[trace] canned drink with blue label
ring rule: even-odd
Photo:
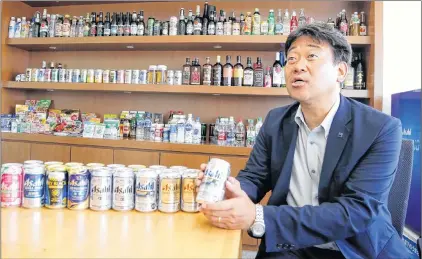
[[[102,211],[111,209],[112,205],[112,171],[107,167],[94,167],[91,172],[90,187],[91,188],[90,195],[90,209],[95,210]]]
[[[139,78],[140,70],[132,70],[132,78],[131,83],[134,84],[139,84]]]
[[[78,83],[80,82],[80,78],[81,74],[80,73],[80,69],[75,69],[73,70],[72,81],[74,83]]]
[[[139,84],[147,84],[147,77],[148,71],[146,70],[140,70],[139,77]]]
[[[68,201],[67,206],[69,209],[80,210],[87,209],[89,205],[89,172],[85,166],[76,166],[72,167],[68,167]]]
[[[43,164],[28,164],[24,165],[23,188],[23,198],[22,207],[29,208],[38,208],[44,206],[45,178],[45,168]]]
[[[88,71],[87,69],[81,69],[80,80],[81,83],[87,83],[87,79]]]
[[[57,209],[66,208],[67,204],[67,182],[68,178],[66,168],[65,166],[57,165],[55,166],[49,166],[49,170],[47,171],[46,178],[45,204],[45,207],[52,209]]]
[[[130,168],[123,167],[125,168],[118,168],[114,171],[113,176],[113,185],[112,206],[113,210],[122,211],[132,210],[134,207],[134,186],[135,180],[133,170]]]
[[[116,77],[117,83],[122,84],[125,82],[125,70],[117,70],[117,75]]]
[[[157,195],[158,191],[157,190],[158,174],[156,170],[152,169],[148,169],[144,168],[137,172],[136,171],[135,196],[135,210],[142,212],[151,212],[157,210]]]

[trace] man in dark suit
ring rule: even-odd
[[[312,24],[301,27],[289,35],[285,45],[287,60],[285,74],[287,89],[291,97],[297,101],[291,105],[274,109],[269,112],[259,133],[245,169],[235,178],[230,177],[226,184],[226,200],[212,204],[203,204],[201,210],[214,226],[223,228],[248,230],[251,236],[262,239],[257,258],[413,258],[393,227],[387,205],[388,194],[395,176],[401,145],[401,125],[400,121],[340,94],[340,82],[345,80],[353,51],[345,37],[325,24]],[[267,206],[262,206],[258,204],[268,191],[273,191]],[[203,178],[202,173],[197,182],[198,186]]]

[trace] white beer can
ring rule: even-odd
[[[203,179],[198,191],[197,198],[197,202],[201,204],[204,203],[212,203],[220,201],[224,199],[225,189],[225,184],[227,180],[230,175],[230,165],[227,161],[220,159],[216,158],[212,158],[209,162],[206,168]]]
[[[112,207],[113,209],[119,211],[126,211],[134,209],[134,179],[135,181],[133,170],[129,168],[123,167],[125,168],[118,168],[114,171],[113,176],[113,184]]]
[[[135,195],[135,210],[142,212],[151,212],[157,210],[157,197],[158,189],[157,191],[158,183],[158,174],[156,170],[152,169],[148,169],[144,168],[137,172],[136,172]]]
[[[111,209],[112,205],[112,173],[110,168],[104,167],[96,167],[91,170],[90,191],[90,209],[102,211]]]

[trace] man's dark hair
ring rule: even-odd
[[[299,37],[304,36],[308,36],[320,43],[321,41],[329,43],[333,51],[334,57],[334,65],[344,61],[348,64],[350,64],[352,56],[352,49],[346,38],[336,29],[332,27],[325,23],[313,23],[305,25],[299,27],[289,35],[285,44],[285,48],[286,56],[291,46]]]

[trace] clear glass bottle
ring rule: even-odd
[[[275,33],[275,25],[276,23],[274,14],[274,10],[272,9],[270,9],[268,19],[268,35],[274,35]]]
[[[72,19],[70,31],[70,37],[76,37],[77,35],[77,19],[75,15]]]
[[[202,76],[203,81],[202,84],[205,85],[211,85],[212,81],[212,66],[210,62],[210,57],[206,57],[206,62],[203,66],[202,71]]]
[[[185,141],[185,126],[186,122],[185,115],[180,115],[177,124],[177,143],[184,143]]]
[[[256,135],[254,121],[253,119],[248,119],[248,124],[246,128],[246,146],[249,147],[253,147],[255,143]]]
[[[283,35],[289,35],[291,30],[290,27],[290,17],[288,9],[286,9],[285,12],[283,20]]]
[[[301,7],[298,21],[298,26],[301,26],[306,25],[306,17],[304,13],[304,9],[302,8]]]
[[[279,9],[278,10],[275,26],[275,35],[282,35],[283,33],[283,20],[282,11],[283,10]]]
[[[261,30],[261,16],[258,8],[255,8],[255,11],[253,15],[252,24],[252,35],[260,35],[261,33],[260,28]]]
[[[188,114],[188,119],[186,120],[185,127],[184,143],[188,144],[192,144],[193,142],[193,131],[194,123],[193,119],[192,114]]]

